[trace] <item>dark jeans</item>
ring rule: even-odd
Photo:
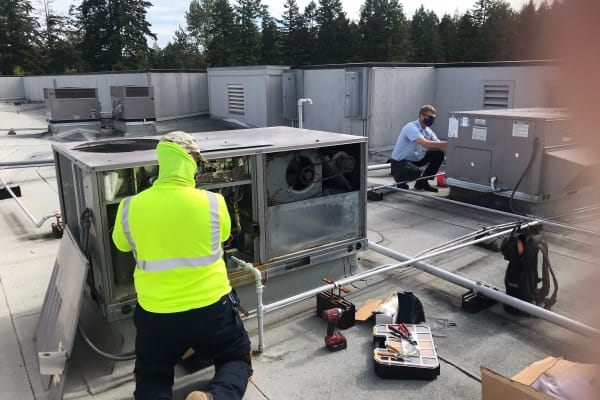
[[[396,182],[406,182],[415,180],[422,176],[431,176],[437,174],[444,158],[444,153],[440,150],[431,150],[426,152],[425,156],[420,161],[396,160],[391,159],[391,172]],[[423,173],[419,167],[425,166],[426,164],[427,166]]]
[[[136,341],[136,358],[135,369],[136,389],[134,394],[136,400],[171,400],[174,380],[174,367],[188,348],[192,347],[197,355],[205,359],[214,359],[215,375],[207,389],[216,400],[242,399],[252,372],[250,356],[250,342],[246,331],[229,295],[225,295],[213,305],[180,313],[160,314],[148,312],[138,305],[134,315],[134,322],[137,330]]]

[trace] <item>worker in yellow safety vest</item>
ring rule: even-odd
[[[184,132],[179,131],[166,134],[160,140],[156,150],[159,166],[158,178],[151,187],[135,195],[122,200],[118,208],[112,238],[117,248],[124,252],[132,252],[136,262],[134,281],[138,302],[134,315],[136,329],[135,400],[171,400],[175,365],[190,347],[201,359],[214,360],[215,375],[204,392],[194,391],[188,395],[187,400],[203,400],[242,399],[252,373],[249,338],[237,311],[239,301],[232,291],[228,278],[221,244],[229,238],[231,223],[225,199],[219,194],[195,188],[195,176],[199,162],[205,162],[195,138]]]

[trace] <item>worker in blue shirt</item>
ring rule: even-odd
[[[424,178],[436,175],[444,158],[447,142],[439,139],[431,128],[436,117],[436,109],[430,105],[423,105],[419,111],[419,118],[405,125],[401,131],[392,153],[391,166],[391,171],[398,188],[409,189],[407,181],[417,180],[413,189],[434,192],[438,192],[438,189],[429,185],[428,180],[434,178]],[[422,166],[426,166],[425,171],[420,171]]]

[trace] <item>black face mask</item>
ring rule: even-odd
[[[427,127],[431,127],[433,124],[435,120],[435,117],[429,117],[425,116],[423,122]]]

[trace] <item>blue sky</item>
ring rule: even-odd
[[[152,25],[152,31],[157,35],[159,46],[163,47],[173,38],[174,32],[180,25],[185,26],[184,13],[188,10],[190,1],[186,0],[181,1],[173,0],[150,0],[153,5],[149,10],[148,19]],[[474,5],[475,0],[429,0],[425,2],[421,0],[401,0],[405,13],[410,17],[423,3],[427,9],[435,11],[440,16],[446,13],[452,14],[456,11],[463,13]],[[360,7],[365,0],[340,0],[349,19],[358,20]],[[270,13],[274,18],[279,18],[283,11],[284,0],[263,0],[262,3],[269,6]],[[80,3],[69,0],[53,0],[53,7],[58,13],[67,14],[70,3]],[[528,0],[509,0],[513,7],[518,10]],[[296,0],[302,11],[311,0]],[[31,2],[36,7],[36,0]],[[231,4],[235,2],[230,0]]]

